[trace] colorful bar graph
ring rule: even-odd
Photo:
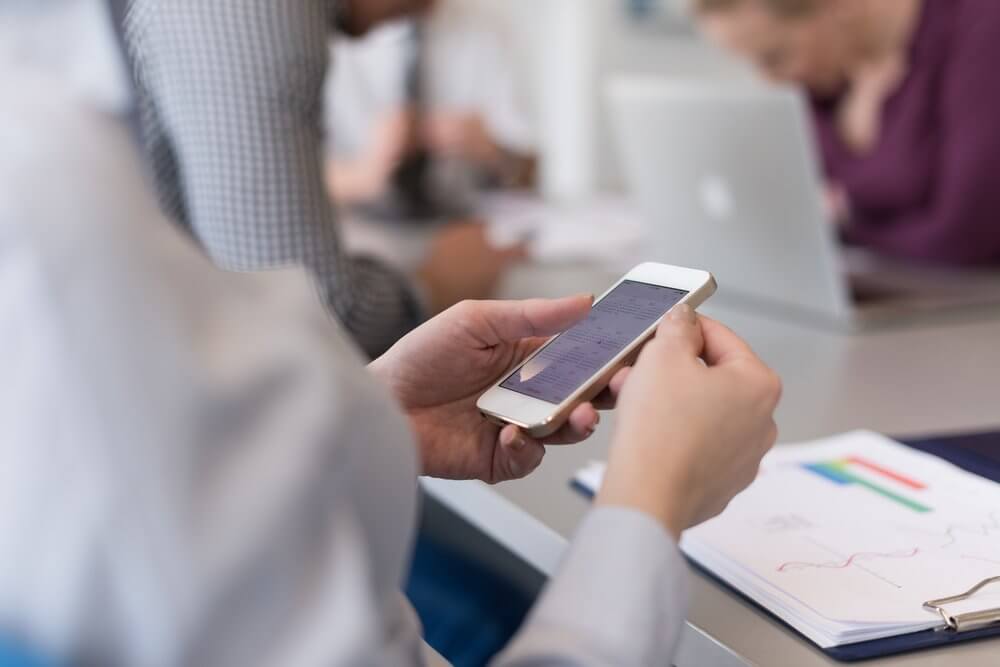
[[[849,467],[856,466],[868,470],[899,484],[915,490],[921,490],[927,488],[925,484],[911,478],[859,457],[850,457],[845,459],[825,462],[802,464],[802,468],[840,486],[853,485],[865,488],[886,498],[917,512],[925,513],[933,510],[929,507],[902,495],[880,484],[874,483],[851,472]]]

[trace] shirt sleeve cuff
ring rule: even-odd
[[[515,663],[539,652],[546,655],[561,654],[570,659],[569,663],[632,665],[668,664],[676,647],[686,613],[688,593],[687,568],[676,543],[659,522],[646,514],[625,508],[601,507],[591,511],[581,524],[564,561],[533,611],[526,626],[507,654]]]

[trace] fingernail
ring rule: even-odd
[[[695,320],[694,311],[688,304],[684,303],[676,306],[672,309],[668,315],[669,319],[676,321],[693,323]]]

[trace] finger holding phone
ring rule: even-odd
[[[451,308],[409,334],[368,368],[386,384],[406,411],[418,440],[425,475],[455,479],[478,479],[492,483],[523,477],[539,466],[548,444],[573,444],[591,436],[599,420],[597,409],[611,407],[625,377],[623,368],[653,332],[661,317],[678,302],[699,304],[715,290],[714,279],[706,272],[649,263],[634,268],[596,302],[588,295],[556,300],[500,301],[466,301]],[[516,381],[520,392],[500,386]],[[540,360],[546,368],[534,370]],[[526,390],[544,398],[526,395]]]
[[[404,409],[417,437],[424,475],[455,479],[477,479],[492,483],[523,477],[540,465],[547,444],[570,444],[584,440],[594,432],[599,420],[597,409],[611,407],[622,380],[614,379],[607,390],[593,400],[576,405],[560,428],[542,438],[534,438],[515,425],[488,420],[476,407],[477,398],[498,376],[535,351],[550,336],[566,330],[588,316],[594,299],[588,294],[560,299],[538,299],[522,301],[466,301],[454,306],[409,334],[381,357],[370,364],[369,369],[388,387]]]
[[[777,431],[773,416],[781,394],[781,380],[729,329],[683,306],[673,311],[659,328],[654,339],[645,347],[619,396],[618,419],[605,480],[596,502],[600,505],[626,506],[654,516],[677,538],[684,530],[719,514],[731,499],[754,480],[761,459],[776,441]]]
[[[577,358],[581,342],[593,342],[593,316],[602,303],[586,295],[553,300],[463,302],[408,335],[369,367],[392,391],[406,411],[418,439],[425,475],[479,479],[492,483],[525,476],[540,464],[547,445],[581,442],[592,434],[600,419],[596,409],[620,405],[607,476],[596,503],[630,508],[657,518],[673,536],[721,511],[733,496],[753,480],[762,456],[777,438],[773,414],[781,392],[780,381],[734,333],[710,319],[696,317],[692,307],[714,292],[714,281],[704,272],[689,274],[689,282],[677,282],[677,272],[664,284],[636,281],[652,279],[648,268],[639,274],[629,273],[601,298],[609,307],[597,313],[597,322],[606,326],[609,314],[628,320],[626,340],[598,348],[602,356],[585,362]],[[485,410],[497,389],[516,394],[502,385],[515,375],[521,384],[540,378],[531,388],[537,394],[547,394],[541,419],[513,423]],[[546,337],[581,327],[586,335],[568,338],[574,343],[574,369],[593,371],[578,381],[555,362],[533,370],[529,365],[563,336]],[[642,348],[633,368],[625,368]]]
[[[590,401],[602,391],[619,371],[630,363],[654,333],[658,324],[671,309],[681,304],[696,308],[716,291],[716,281],[709,272],[655,263],[643,263],[632,269],[599,298],[585,318],[553,338],[511,371],[500,378],[476,403],[485,416],[499,423],[514,424],[536,438],[543,438],[560,429],[577,406]]]

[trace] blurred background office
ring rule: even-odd
[[[335,38],[331,49],[332,63],[328,78],[325,113],[328,141],[328,178],[330,191],[338,203],[370,210],[381,206],[385,216],[445,215],[460,216],[474,210],[476,193],[483,188],[531,188],[535,177],[535,130],[528,112],[524,77],[517,77],[512,29],[504,13],[495,7],[461,0],[440,0],[418,20],[397,21],[356,40]],[[429,189],[427,202],[399,201],[415,194],[406,192],[408,171],[424,169],[426,181],[415,184]]]
[[[816,134],[825,169],[832,215],[843,224],[846,240],[901,258],[953,264],[1000,263],[1000,199],[994,178],[1000,166],[1000,98],[993,83],[996,58],[1000,53],[1000,4],[986,0],[937,1],[933,0],[698,0],[694,4],[701,25],[715,41],[752,63],[764,76],[781,83],[801,86],[810,97]]]
[[[440,0],[422,21],[398,21],[360,40],[338,35],[331,42],[332,61],[325,94],[327,186],[348,221],[377,219],[391,228],[349,226],[349,245],[381,256],[405,269],[417,266],[424,247],[400,221],[474,218],[487,223],[490,238],[500,246],[530,239],[529,258],[547,261],[598,261],[620,264],[638,248],[642,222],[629,199],[607,110],[606,86],[617,77],[648,73],[672,80],[729,81],[750,79],[750,69],[698,37],[687,0],[544,0]],[[434,165],[421,201],[399,196],[399,183],[412,182],[412,154],[428,147],[423,157]],[[422,133],[414,116],[415,95],[425,129]]]
[[[624,186],[605,106],[607,84],[615,77],[648,73],[674,80],[691,80],[728,82],[748,80],[752,75],[750,69],[735,58],[712,46],[696,32],[688,0],[592,0],[582,3],[571,0],[455,0],[485,7],[504,18],[513,28],[512,66],[526,93],[528,118],[535,130],[539,157],[539,186],[546,197],[560,199],[591,196],[609,188],[618,189]]]
[[[490,139],[513,154],[538,157],[537,186],[548,200],[577,200],[626,188],[607,108],[607,84],[616,79],[645,74],[664,81],[694,81],[721,86],[773,80],[800,88],[810,101],[815,137],[826,179],[830,216],[843,224],[843,237],[885,255],[948,265],[995,264],[1000,258],[1000,226],[993,221],[1000,210],[990,176],[1000,160],[1000,137],[989,79],[998,10],[989,0],[909,0],[828,2],[823,0],[594,0],[583,3],[570,0],[450,0],[440,3],[424,35],[434,35],[424,78],[431,83],[428,101],[439,110],[487,104],[481,123]],[[329,110],[334,158],[365,154],[359,144],[365,136],[371,155],[375,125],[392,126],[384,112],[361,120],[379,97],[386,108],[398,107],[405,98],[407,28],[398,24],[364,43],[335,46],[335,86],[356,89]],[[474,61],[482,77],[470,77]],[[361,179],[370,191],[372,179]]]
[[[424,32],[429,51],[425,70],[429,105],[445,112],[479,112],[492,140],[515,154],[540,156],[538,184],[546,196],[557,198],[585,197],[621,183],[604,110],[602,87],[613,77],[624,74],[653,73],[672,78],[730,81],[749,78],[749,68],[705,42],[696,32],[688,0],[592,0],[584,3],[571,0],[438,0]],[[364,154],[388,112],[405,105],[413,45],[412,22],[398,22],[360,40],[338,37],[332,46],[333,62],[327,90],[332,101],[326,112],[330,157],[348,160]]]

